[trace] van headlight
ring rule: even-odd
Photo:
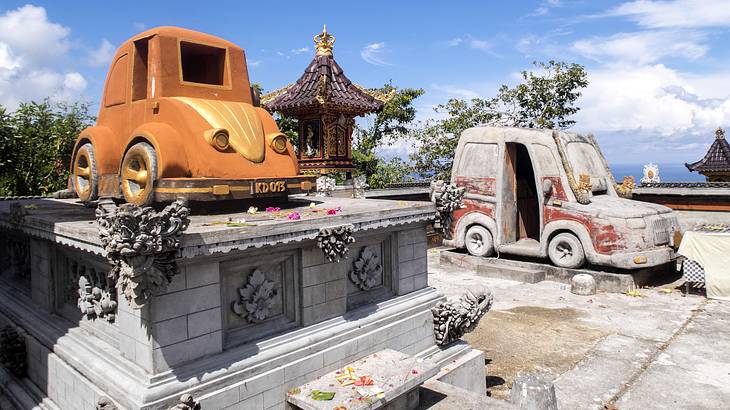
[[[286,142],[287,144],[287,139],[285,135],[281,133],[273,133],[268,135],[267,134],[267,139],[272,149],[277,153],[282,154],[286,152],[287,147]]]
[[[229,147],[229,138],[228,131],[224,129],[213,129],[205,131],[204,135],[207,142],[220,151],[226,151]]]

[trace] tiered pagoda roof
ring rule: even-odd
[[[710,147],[704,158],[699,161],[689,164],[685,163],[685,166],[691,171],[703,173],[730,172],[730,145],[725,138],[725,133],[720,127],[716,132],[716,139]]]
[[[292,114],[310,111],[320,111],[324,108],[335,108],[339,111],[345,111],[354,115],[362,115],[380,110],[392,95],[385,95],[367,90],[351,82],[345,75],[342,69],[333,58],[332,49],[335,40],[333,36],[328,34],[325,27],[323,32],[313,38],[317,46],[317,53],[305,70],[304,74],[294,83],[262,96],[262,105],[271,111],[276,111],[286,114]]]

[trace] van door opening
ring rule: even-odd
[[[523,144],[515,143],[506,143],[504,183],[505,187],[503,200],[502,221],[504,244],[524,240],[540,241],[540,224],[539,201],[532,162],[528,150]]]

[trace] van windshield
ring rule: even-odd
[[[599,153],[592,144],[580,141],[570,141],[566,143],[566,154],[575,174],[574,177],[577,181],[580,174],[586,174],[591,177],[592,191],[596,194],[605,193],[608,188],[608,171],[604,165]]]

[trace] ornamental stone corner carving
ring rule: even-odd
[[[169,408],[168,410],[201,410],[201,406],[199,402],[195,401],[194,397],[190,394],[186,393],[181,396],[179,400],[179,403],[174,406]]]
[[[360,199],[365,199],[365,190],[369,188],[369,184],[367,183],[365,175],[361,175],[353,178],[353,198]]]
[[[114,322],[117,305],[117,302],[113,299],[113,295],[108,291],[92,284],[86,276],[80,276],[78,280],[78,294],[77,305],[81,312],[86,315],[88,319],[102,318],[110,322]]]
[[[455,300],[441,301],[431,309],[433,315],[434,333],[436,343],[440,346],[446,345],[461,338],[464,334],[472,331],[476,328],[481,317],[491,308],[493,301],[493,297],[490,291],[485,288],[479,288],[473,291],[467,290],[459,299]]]
[[[316,196],[331,196],[331,194],[334,190],[336,185],[336,180],[333,178],[325,176],[321,176],[316,179]]]
[[[430,197],[436,208],[436,213],[434,223],[434,229],[442,233],[446,239],[451,239],[451,227],[454,211],[463,207],[463,198],[466,191],[464,187],[458,187],[455,185],[440,180],[431,182],[430,187]]]
[[[635,181],[633,176],[625,176],[621,185],[616,184],[615,188],[619,196],[624,198],[631,199],[633,195],[633,191],[636,186]]]
[[[379,256],[368,247],[363,247],[358,258],[353,263],[353,268],[348,275],[350,279],[359,289],[367,291],[381,283],[383,270],[381,265]]]
[[[11,373],[17,377],[25,377],[27,366],[26,355],[26,347],[25,338],[12,326],[8,325],[0,331],[0,366],[4,367]]]
[[[349,251],[348,245],[355,242],[355,239],[353,235],[354,230],[354,226],[350,224],[333,227],[320,228],[316,239],[317,241],[317,245],[322,251],[327,261],[331,263],[334,262],[339,262],[342,257],[346,255]]]
[[[105,396],[101,396],[97,401],[95,408],[97,410],[118,410],[118,408],[111,400],[111,399]]]
[[[184,200],[176,200],[158,213],[151,207],[139,207],[129,204],[125,204],[115,207],[102,203],[97,207],[96,214],[102,244],[112,265],[110,275],[118,288],[133,308],[140,308],[146,304],[154,293],[164,290],[179,270],[175,261],[175,254],[180,245],[180,236],[190,223],[189,216],[190,211]]]
[[[244,287],[238,289],[239,296],[232,304],[232,308],[233,312],[253,323],[259,323],[268,318],[278,292],[273,281],[266,279],[264,273],[259,269],[255,269],[249,276]]]

